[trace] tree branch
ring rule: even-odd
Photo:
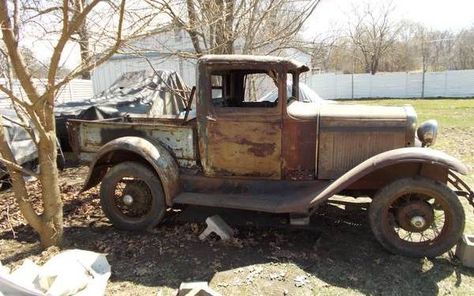
[[[2,163],[11,168],[15,170],[31,176],[38,177],[38,174],[15,163],[9,161],[5,159],[0,157],[0,163]]]
[[[50,88],[50,90],[55,92],[79,75],[84,72],[89,71],[95,68],[109,59],[115,54],[122,44],[124,40],[122,40],[122,34],[124,18],[125,10],[125,4],[126,0],[122,0],[121,2],[119,14],[119,20],[116,39],[115,40],[115,44],[107,50],[105,52],[101,57],[88,64],[83,64],[74,70],[69,73],[65,78]]]
[[[0,0],[0,25],[2,33],[2,37],[12,64],[18,79],[23,88],[27,94],[29,100],[39,97],[38,93],[34,86],[31,76],[19,51],[17,44],[16,39],[9,15],[8,14],[8,9],[7,0]]]
[[[60,37],[55,47],[54,48],[49,67],[48,76],[48,88],[47,92],[53,93],[55,91],[50,89],[54,84],[61,56],[62,53],[67,42],[70,38],[77,30],[85,20],[86,17],[92,10],[101,0],[92,0],[89,4],[85,6],[81,12],[75,15],[69,22],[67,18],[63,19],[63,29]],[[67,17],[67,13],[64,12],[68,4],[69,0],[64,0],[63,14]],[[51,104],[54,102],[50,102]]]
[[[28,107],[29,105],[25,102],[23,101],[15,95],[12,91],[1,84],[0,85],[0,91],[1,91],[7,95],[11,100],[20,105],[23,107]]]

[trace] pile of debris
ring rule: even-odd
[[[53,296],[60,295],[103,295],[109,278],[111,274],[111,268],[105,256],[105,255],[89,251],[75,249],[62,252],[48,260],[43,266],[39,266],[27,258],[21,266],[14,271],[10,273],[9,269],[0,264],[0,295],[23,295],[30,296],[49,295]]]

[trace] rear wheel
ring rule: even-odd
[[[424,178],[408,178],[395,181],[380,190],[374,197],[369,210],[369,217],[371,228],[376,238],[385,248],[391,252],[413,257],[434,257],[440,255],[449,250],[455,245],[461,236],[464,228],[465,217],[463,208],[456,194],[445,185],[433,180]]]
[[[116,228],[126,230],[144,230],[157,225],[163,217],[166,211],[166,206],[162,186],[160,181],[153,171],[140,163],[134,162],[124,162],[112,167],[107,173],[102,181],[100,189],[100,198],[102,208],[105,214]]]

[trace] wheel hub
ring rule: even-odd
[[[413,227],[415,227],[419,229],[422,229],[426,224],[426,220],[421,216],[415,216],[411,218],[410,223],[411,223]]]
[[[149,211],[151,204],[151,194],[146,184],[140,181],[129,181],[125,186],[122,192],[117,197],[117,205],[124,214],[131,217],[139,217],[145,214]]]
[[[398,223],[404,230],[412,232],[422,232],[431,226],[434,220],[434,211],[432,207],[428,202],[421,200],[414,201],[410,201],[404,204],[397,210],[396,214],[396,218]]]
[[[128,194],[125,194],[122,198],[123,203],[128,206],[132,205],[133,201],[134,201],[132,196]]]

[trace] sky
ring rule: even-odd
[[[420,23],[431,29],[459,31],[467,27],[474,26],[474,0],[393,0],[393,4],[395,5],[394,18],[400,20],[404,19]],[[310,38],[320,35],[327,35],[337,28],[342,28],[346,23],[352,9],[358,3],[369,3],[374,4],[389,0],[322,0],[322,1],[308,20],[305,26],[304,35]],[[71,68],[78,64],[80,59],[78,46],[68,45],[63,55],[62,60],[65,66]],[[38,57],[42,60],[47,60],[51,50],[50,46],[35,44],[36,52],[39,53]]]
[[[438,30],[449,30],[458,31],[470,26],[474,25],[474,0],[393,0],[393,4],[396,8],[394,12],[394,18],[400,20],[404,19],[420,23],[430,28]],[[352,7],[358,3],[368,3],[373,4],[384,1],[378,0],[323,0],[317,8],[306,24],[306,33],[324,34],[334,29],[345,25],[352,9]]]

